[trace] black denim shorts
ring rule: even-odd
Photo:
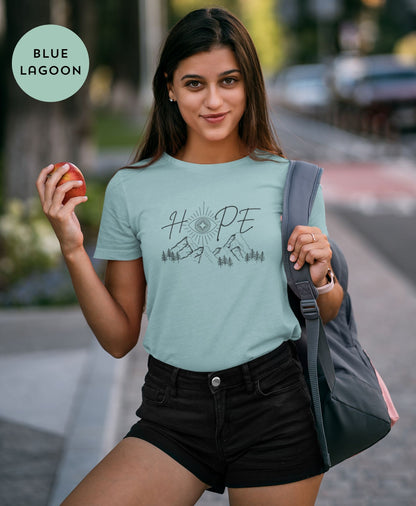
[[[309,393],[293,342],[285,342],[274,351],[240,366],[211,373],[192,372],[176,368],[149,357],[149,368],[142,390],[142,403],[136,413],[140,418],[125,437],[137,437],[147,441],[165,452],[209,486],[211,491],[223,494],[225,487],[237,488],[276,485],[299,481],[323,473],[324,469],[313,418]]]

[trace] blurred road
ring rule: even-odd
[[[272,119],[278,135],[285,152],[289,158],[325,161],[344,162],[367,162],[371,161],[399,163],[404,162],[416,156],[416,134],[407,134],[397,141],[368,137],[362,137],[317,120],[283,108],[278,106],[273,106]]]
[[[323,482],[316,506],[413,506],[416,489],[416,413],[414,407],[416,343],[413,319],[416,309],[416,276],[410,261],[415,243],[416,161],[409,148],[367,141],[283,111],[277,111],[277,129],[289,157],[319,162],[325,169],[322,183],[327,203],[328,225],[331,235],[342,247],[350,266],[350,289],[362,342],[388,385],[401,418],[388,437],[369,450],[330,470]],[[56,506],[86,473],[126,432],[135,419],[134,412],[140,401],[140,388],[146,366],[146,355],[140,344],[123,360],[112,359],[97,345],[78,308],[64,308],[16,310],[0,310],[0,505],[5,506]],[[100,161],[102,168],[112,169],[127,163],[128,153],[114,153],[111,160],[107,153]],[[228,504],[227,497],[206,492],[199,502],[199,506]]]

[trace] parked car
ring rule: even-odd
[[[331,92],[331,108],[333,121],[340,126],[369,133],[386,134],[416,127],[416,66],[393,55],[378,55],[365,57],[340,57],[334,60],[329,73],[329,84]]]
[[[318,115],[326,111],[329,103],[330,97],[329,91],[325,81],[326,67],[324,64],[307,64],[288,67],[281,71],[273,81],[269,84],[269,94],[272,102],[279,104],[302,113]]]

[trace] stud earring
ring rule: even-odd
[[[175,101],[174,99],[169,97],[169,100],[171,103]]]

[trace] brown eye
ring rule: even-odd
[[[237,79],[233,77],[226,77],[223,81],[224,84],[228,86],[232,85],[237,82]]]
[[[198,88],[200,86],[200,82],[195,80],[194,80],[186,83],[186,87],[188,87],[194,89]]]

